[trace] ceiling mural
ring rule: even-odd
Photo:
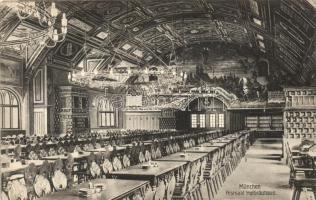
[[[203,7],[201,4],[194,0],[188,0],[164,1],[150,1],[142,0],[141,2],[152,12],[154,16],[163,15],[168,15],[178,13],[188,13],[199,12],[203,12]]]
[[[116,27],[121,29],[124,28],[136,25],[137,23],[141,22],[141,21],[146,19],[146,16],[141,12],[137,10],[133,10],[135,11],[129,12],[129,13],[122,16],[117,19],[116,19],[112,21],[112,25]]]
[[[185,20],[174,22],[167,24],[170,26],[182,37],[186,40],[191,41],[189,40],[194,40],[197,38],[201,38],[205,37],[209,39],[214,38],[210,40],[216,40],[220,39],[220,37],[219,33],[218,33],[214,22],[208,19],[201,19],[197,20],[191,19],[189,20]]]
[[[183,47],[189,48],[193,45],[198,44],[220,43],[225,44],[229,43],[246,48],[252,48],[252,51],[260,57],[264,57],[279,64],[276,70],[294,76],[301,75],[298,81],[303,82],[312,79],[316,74],[314,67],[316,63],[314,56],[316,23],[315,19],[316,9],[307,1],[303,0],[299,1],[281,0],[277,3],[272,0],[263,1],[249,0],[133,0],[126,1],[120,0],[105,0],[103,1],[66,1],[57,1],[56,6],[61,12],[66,12],[70,29],[64,43],[55,47],[56,56],[66,60],[73,60],[82,48],[79,41],[84,41],[87,48],[84,55],[92,59],[99,59],[103,56],[115,57],[115,59],[124,60],[137,65],[142,68],[147,65],[167,65],[174,51]],[[19,25],[19,21],[10,7],[0,4],[0,41],[7,40],[12,40],[20,34],[32,33],[32,29],[36,29],[36,23],[24,24]],[[37,55],[46,55],[44,52]],[[88,52],[92,49],[92,54]]]
[[[71,18],[68,23],[72,25],[77,28],[78,28],[83,31],[88,32],[91,30],[92,30],[93,27],[90,25],[80,20],[75,18]]]

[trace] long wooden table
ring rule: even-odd
[[[168,162],[162,161],[151,161],[151,163],[157,163],[157,167],[152,166],[147,168],[147,169],[142,168],[143,165],[149,165],[149,161],[142,164],[138,165],[131,166],[127,168],[118,171],[114,171],[109,173],[109,176],[114,178],[125,179],[146,180],[150,180],[153,185],[157,179],[163,175],[167,174],[170,172],[178,170],[178,169],[183,166],[188,162],[181,162],[177,161],[173,162],[172,161]]]
[[[192,153],[210,153],[214,152],[220,148],[218,147],[213,147],[204,146],[200,147],[192,147],[184,150],[185,152]]]
[[[43,157],[40,159],[45,160],[55,160],[59,159],[64,160],[68,159],[68,154],[61,154],[63,155],[58,155]],[[78,154],[80,153],[76,154],[72,153],[71,154],[75,160],[87,158],[90,154],[89,152],[81,152],[83,153]]]
[[[221,148],[225,147],[228,143],[229,142],[215,142],[213,143],[205,143],[198,146],[203,147],[217,147]]]
[[[84,183],[71,190],[69,190],[61,191],[50,194],[38,199],[39,200],[77,200],[85,199],[108,200],[116,200],[124,198],[132,194],[136,191],[139,190],[144,187],[150,183],[148,181],[134,180],[128,180],[108,179],[97,179],[90,181],[94,184],[104,184],[105,186],[105,190],[104,190],[99,193],[97,193],[88,198],[86,197],[80,197],[78,194],[79,189],[83,188],[87,188],[89,187],[89,183]]]
[[[163,157],[156,160],[161,161],[170,161],[187,162],[194,162],[202,158],[207,156],[209,154],[205,153],[189,153],[180,152],[172,154]]]
[[[105,152],[109,151],[107,152],[112,152],[114,149],[114,147],[109,148],[105,147],[102,148],[87,150],[87,152],[94,152],[96,153]],[[126,150],[125,149],[127,148],[123,146],[116,146],[116,151]]]
[[[20,163],[22,162],[11,163],[10,167],[6,168],[1,168],[1,174],[9,175],[15,173],[22,172],[20,173],[24,172],[25,169],[32,163],[34,163],[35,166],[39,166],[43,165],[44,161],[45,160],[25,160],[25,164]]]

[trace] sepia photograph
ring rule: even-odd
[[[316,0],[0,0],[0,173],[0,200],[316,200]]]

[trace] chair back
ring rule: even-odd
[[[101,173],[101,170],[98,164],[94,161],[93,161],[90,166],[90,173],[92,178],[95,178],[100,177]]]
[[[166,187],[164,181],[160,181],[158,184],[158,186],[157,186],[155,195],[154,200],[164,200],[165,193]]]
[[[123,167],[126,168],[130,166],[130,160],[127,155],[124,154],[123,157]]]
[[[34,183],[34,188],[35,194],[39,197],[41,197],[47,194],[51,193],[52,190],[51,187],[49,180],[44,176],[42,175],[36,175]]]
[[[139,163],[141,163],[145,162],[145,157],[143,153],[144,152],[139,152],[139,158],[138,156]]]
[[[9,200],[8,197],[4,191],[1,191],[1,198],[0,199],[3,200]]]
[[[55,171],[54,171],[53,175],[51,179],[53,184],[54,189],[57,191],[63,190],[67,188],[67,178],[65,174],[60,170],[59,169]]]
[[[149,151],[147,149],[145,152],[145,161],[150,161],[151,159],[151,155]]]
[[[17,180],[11,180],[13,181],[9,181],[7,185],[8,194],[8,198],[11,200],[27,200],[28,198],[28,194],[26,186],[21,181]]]
[[[115,171],[120,170],[123,168],[122,165],[121,161],[118,159],[119,158],[115,156],[113,159],[113,163],[112,161],[113,165],[113,168]]]
[[[172,198],[176,185],[176,180],[174,174],[170,179],[168,183],[167,189],[166,200],[172,200]]]
[[[144,192],[144,200],[153,200],[155,195],[155,190],[152,189],[150,185],[147,185],[147,186]]]
[[[113,166],[111,162],[107,159],[104,159],[102,166],[102,167],[104,174],[105,174],[109,173],[113,171]]]

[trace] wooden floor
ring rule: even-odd
[[[215,199],[218,200],[236,200],[240,199],[245,200],[287,200],[291,199],[291,190],[288,185],[289,175],[289,168],[281,162],[280,157],[282,152],[281,150],[282,146],[281,139],[258,139],[250,148],[247,152],[246,156],[242,160],[235,171],[230,175],[217,195]],[[248,184],[246,185],[256,184],[255,189],[244,189],[240,188],[240,184]],[[253,194],[257,192],[266,192],[263,194]]]

